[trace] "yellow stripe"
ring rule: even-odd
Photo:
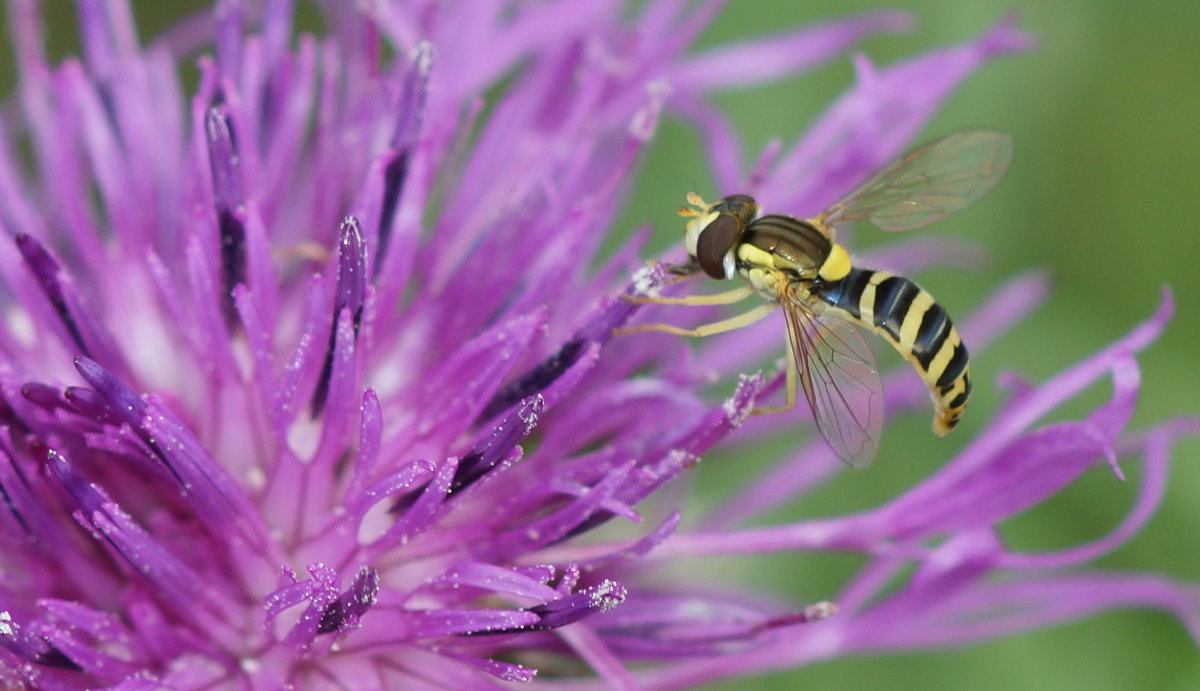
[[[906,357],[911,358],[913,348],[921,324],[925,314],[935,304],[932,296],[924,290],[920,291],[910,304],[899,331],[899,346]]]
[[[964,382],[961,376],[952,382],[951,383],[951,389],[945,395],[941,396],[941,400],[942,404],[948,411],[952,410],[950,402],[960,394],[964,390],[965,386]],[[965,407],[965,402],[964,405],[957,408]]]
[[[874,325],[874,310],[876,299],[876,289],[877,285],[892,275],[885,272],[875,272],[870,278],[860,297],[859,304],[860,318],[865,326],[878,333],[881,333],[886,336],[886,332],[883,332]]]
[[[756,268],[769,269],[775,268],[774,254],[744,242],[737,246],[737,256],[746,263]]]
[[[941,348],[932,360],[928,372],[924,375],[929,386],[934,387],[953,357],[956,350],[961,344],[961,339],[955,328],[946,338]]]
[[[951,402],[966,390],[970,367],[966,367],[958,378],[952,382],[950,391],[936,400],[937,411],[934,418],[933,431],[939,436],[944,436],[954,430],[962,416],[968,401],[964,400],[961,405],[952,406]]]
[[[818,271],[818,275],[823,279],[829,281],[835,281],[840,280],[846,276],[851,270],[851,262],[847,253],[843,247],[835,243],[831,248],[828,256]]]

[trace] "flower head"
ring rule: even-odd
[[[840,466],[818,439],[683,531],[680,510],[645,502],[744,424],[769,429],[795,420],[746,420],[751,408],[781,385],[779,376],[743,375],[727,400],[715,404],[697,390],[712,370],[729,382],[779,342],[745,333],[681,358],[677,339],[613,338],[613,329],[654,310],[619,298],[664,283],[662,267],[641,270],[635,241],[592,270],[634,168],[663,113],[679,115],[704,131],[714,175],[723,188],[749,190],[771,207],[811,213],[896,155],[959,82],[989,59],[1030,45],[1007,18],[977,40],[878,70],[858,58],[858,83],[798,142],[745,167],[733,128],[703,99],[712,90],[774,78],[835,56],[865,35],[908,27],[905,15],[878,12],[692,55],[689,46],[718,5],[648,2],[629,17],[616,2],[323,3],[329,35],[292,37],[292,2],[224,2],[141,46],[126,2],[81,2],[83,57],[48,63],[34,1],[11,1],[20,89],[0,125],[0,220],[17,250],[0,254],[5,295],[0,350],[0,680],[42,688],[451,687],[593,673],[606,684],[676,686],[856,652],[918,648],[986,638],[1130,603],[1167,608],[1199,637],[1197,590],[1159,578],[1090,574],[1077,568],[1131,536],[1158,502],[1170,439],[1188,425],[1125,432],[1139,382],[1134,354],[1158,335],[1171,302],[1125,338],[1041,386],[1010,379],[1010,401],[961,454],[901,497],[860,515],[749,529],[745,520],[815,486]],[[872,560],[831,602],[780,604],[683,588],[654,588],[650,576],[669,559],[812,549],[860,550]],[[1097,462],[1141,455],[1146,489],[1125,525],[1097,543],[1046,555],[1016,554],[996,536],[994,525],[1050,495]],[[1041,299],[1044,281],[1032,274],[1005,285],[962,329],[979,346]],[[1085,419],[1035,427],[1038,420],[1090,383],[1108,376],[1114,395]],[[920,405],[922,386],[907,373],[888,378],[889,411]],[[904,270],[954,253],[905,245],[881,256]],[[181,60],[196,52],[199,83],[185,95]],[[917,566],[899,590],[883,589],[907,565]]]

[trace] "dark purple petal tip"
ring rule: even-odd
[[[577,622],[590,616],[606,612],[621,604],[627,596],[626,588],[615,581],[607,580],[566,596],[543,604],[527,608],[523,611],[538,617],[535,621],[515,627],[495,628],[484,631],[474,631],[469,635],[498,635],[532,631],[552,630]]]
[[[358,329],[366,293],[367,276],[365,272],[366,260],[366,248],[358,220],[352,216],[344,219],[339,228],[338,271],[334,305],[335,315],[347,308],[353,316],[355,331]]]
[[[628,594],[625,587],[613,580],[605,580],[599,584],[589,587],[560,599],[530,608],[526,610],[538,615],[542,619],[532,628],[545,629],[553,629],[573,623],[592,615],[609,611],[623,602]]]
[[[88,318],[87,315],[76,314],[68,300],[64,288],[60,265],[45,247],[32,236],[20,233],[15,236],[16,244],[25,262],[64,328],[66,329],[72,345],[79,352],[90,354],[89,347],[81,330],[80,319]]]
[[[347,590],[325,608],[317,628],[317,633],[321,634],[344,630],[353,625],[375,604],[379,590],[379,575],[376,569],[363,567]]]
[[[14,620],[10,612],[0,610],[0,646],[22,660],[36,665],[71,671],[82,671],[81,667],[66,655],[63,651],[52,645],[43,637],[30,633]]]
[[[205,133],[209,149],[209,162],[216,203],[219,211],[230,213],[239,209],[243,202],[243,198],[240,163],[233,130],[227,114],[222,107],[212,107],[205,112]]]
[[[511,455],[519,441],[528,436],[537,424],[539,415],[543,407],[543,401],[539,395],[525,400],[499,424],[493,428],[487,438],[478,444],[461,459],[450,488],[451,493],[459,492],[476,482]]]
[[[135,426],[146,412],[146,406],[142,399],[114,375],[96,362],[85,356],[78,356],[74,360],[75,367],[84,380],[109,404],[110,408],[119,419]]]

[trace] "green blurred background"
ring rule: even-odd
[[[925,477],[976,432],[1001,400],[992,383],[998,371],[1015,369],[1038,382],[1113,340],[1153,311],[1162,285],[1174,287],[1178,312],[1164,338],[1141,357],[1144,387],[1136,421],[1146,425],[1178,414],[1200,414],[1200,269],[1200,232],[1200,39],[1200,1],[1133,2],[1073,0],[1021,4],[996,0],[911,0],[902,6],[918,20],[913,32],[872,38],[860,47],[879,65],[973,38],[1008,11],[1020,9],[1023,28],[1040,38],[1040,50],[990,63],[965,84],[919,139],[970,127],[998,128],[1014,134],[1018,153],[1007,177],[986,199],[923,233],[956,233],[986,247],[990,259],[983,271],[936,270],[917,278],[954,313],[965,314],[1007,276],[1038,266],[1053,275],[1054,289],[1046,305],[973,361],[978,392],[961,431],[942,441],[928,434],[928,415],[906,416],[887,432],[886,446],[911,449],[912,463],[877,463],[864,473],[847,473],[819,495],[771,516],[774,520],[841,513],[879,504]],[[1158,612],[1125,611],[974,647],[932,653],[845,659],[735,684],[739,688],[1046,689],[1200,689],[1200,654],[1177,622]],[[1176,447],[1170,487],[1163,509],[1130,545],[1100,562],[1104,568],[1148,570],[1200,583],[1200,443],[1191,440]],[[1114,527],[1130,504],[1139,476],[1135,462],[1126,464],[1130,482],[1121,485],[1102,469],[1090,473],[1072,488],[1003,528],[1006,540],[1023,549],[1047,549],[1095,539]],[[791,142],[854,79],[848,58],[841,58],[801,78],[718,97],[753,153],[774,136]],[[679,223],[672,211],[689,188],[716,195],[710,181],[697,177],[705,164],[694,132],[668,121],[652,146],[619,228],[650,222],[656,227],[654,251],[679,241]],[[774,590],[799,603],[831,597],[861,562],[844,554],[732,561],[706,570]],[[731,1],[701,41],[706,46],[881,7],[868,0]],[[720,489],[743,481],[757,462],[718,454],[705,460],[696,473],[701,502],[716,502]],[[75,51],[72,2],[46,2],[52,56]],[[152,35],[167,22],[207,2],[134,3],[144,35]],[[864,229],[854,235],[858,247],[894,238]],[[1082,413],[1109,393],[1100,387],[1068,412]],[[11,55],[4,53],[0,72],[5,94],[12,91]],[[899,362],[893,354],[880,353],[885,366]]]

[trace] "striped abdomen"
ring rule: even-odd
[[[936,303],[931,295],[906,278],[879,271],[854,268],[841,280],[823,285],[812,294],[849,319],[868,328],[888,341],[906,359],[913,364],[929,387],[936,409],[933,427],[935,433],[943,435],[953,430],[961,417],[971,391],[967,351],[946,311]]]

